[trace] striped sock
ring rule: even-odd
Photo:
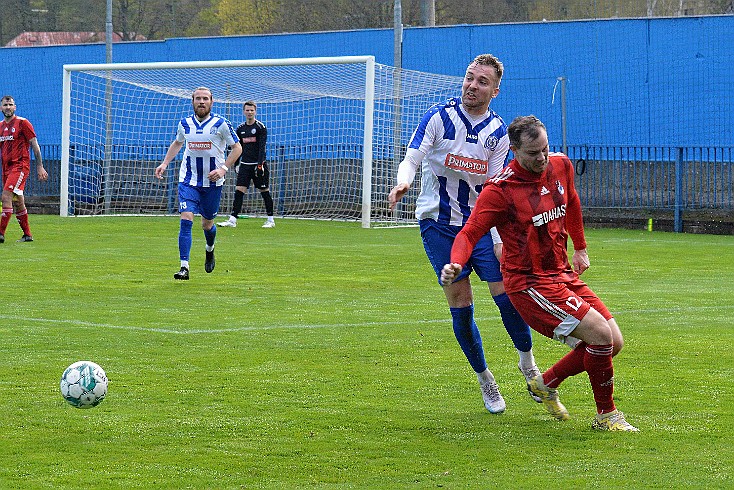
[[[24,235],[31,236],[31,233],[29,225],[27,208],[22,210],[16,213],[16,217],[19,224],[22,230]]]
[[[609,345],[587,345],[584,351],[584,365],[589,378],[597,407],[597,413],[606,413],[615,410],[615,405],[613,399],[614,384],[613,381],[613,370],[612,353],[613,347],[610,343]]]

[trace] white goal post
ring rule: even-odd
[[[244,120],[242,105],[249,100],[257,102],[257,118],[268,127],[267,158],[271,171],[270,184],[276,216],[361,221],[362,227],[413,224],[416,185],[395,212],[388,209],[387,199],[408,139],[425,111],[433,104],[460,93],[461,78],[393,68],[376,63],[373,56],[351,56],[347,57],[64,65],[61,170],[61,215],[114,215],[177,214],[177,179],[181,153],[171,164],[163,181],[154,178],[153,169],[159,164],[175,134],[177,122],[192,112],[191,95],[196,86],[210,87],[214,100],[212,111],[229,119],[235,128]],[[264,207],[258,192],[250,188],[243,204],[243,214],[264,215]],[[229,214],[237,176],[230,172],[223,191],[220,215]]]

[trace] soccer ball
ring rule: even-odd
[[[97,406],[105,397],[107,392],[108,380],[105,372],[100,366],[93,362],[89,361],[79,361],[70,365],[64,372],[61,378],[60,385],[61,394],[68,403],[77,408],[91,408]]]

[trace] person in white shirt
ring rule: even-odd
[[[411,138],[405,156],[398,169],[397,184],[387,197],[392,210],[409,189],[420,166],[421,170],[421,188],[416,203],[416,213],[425,250],[440,283],[441,268],[449,262],[451,248],[455,237],[467,221],[485,181],[503,168],[507,162],[509,143],[506,124],[489,106],[492,99],[497,96],[504,69],[503,64],[490,53],[476,56],[466,69],[461,96],[433,106],[426,112]],[[519,368],[527,383],[540,373],[533,355],[530,328],[522,319],[504,291],[499,260],[503,247],[499,235],[494,230],[482,239],[475,249],[467,266],[453,282],[443,286],[452,317],[455,336],[478,379],[485,407],[490,413],[501,413],[507,408],[495,379],[486,362],[482,339],[474,318],[473,294],[469,278],[473,269],[482,281],[487,281],[492,296],[499,309],[505,327],[519,353]],[[531,397],[538,403],[543,401],[528,390]]]
[[[177,155],[182,146],[186,145],[180,167],[178,190],[180,221],[179,240],[180,270],[173,275],[175,280],[189,280],[189,262],[194,214],[199,213],[206,242],[205,272],[211,273],[215,266],[214,250],[216,235],[216,227],[213,223],[219,209],[224,176],[239,158],[242,148],[230,122],[225,118],[211,113],[213,98],[211,90],[205,87],[199,87],[192,93],[193,114],[181,119],[178,124],[176,137],[170,145],[162,162],[155,170],[155,177],[162,179],[169,164]],[[225,158],[227,146],[232,150]]]

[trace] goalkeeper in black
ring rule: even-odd
[[[227,221],[221,222],[217,226],[236,227],[237,223],[237,218],[242,209],[244,195],[252,181],[255,188],[259,190],[264,201],[267,217],[267,221],[263,224],[262,228],[271,228],[275,227],[273,215],[273,201],[269,187],[269,169],[266,159],[267,128],[263,123],[255,118],[257,109],[255,101],[249,100],[243,104],[243,110],[246,120],[236,128],[236,133],[242,146],[242,153],[239,163],[234,200],[231,213]]]

